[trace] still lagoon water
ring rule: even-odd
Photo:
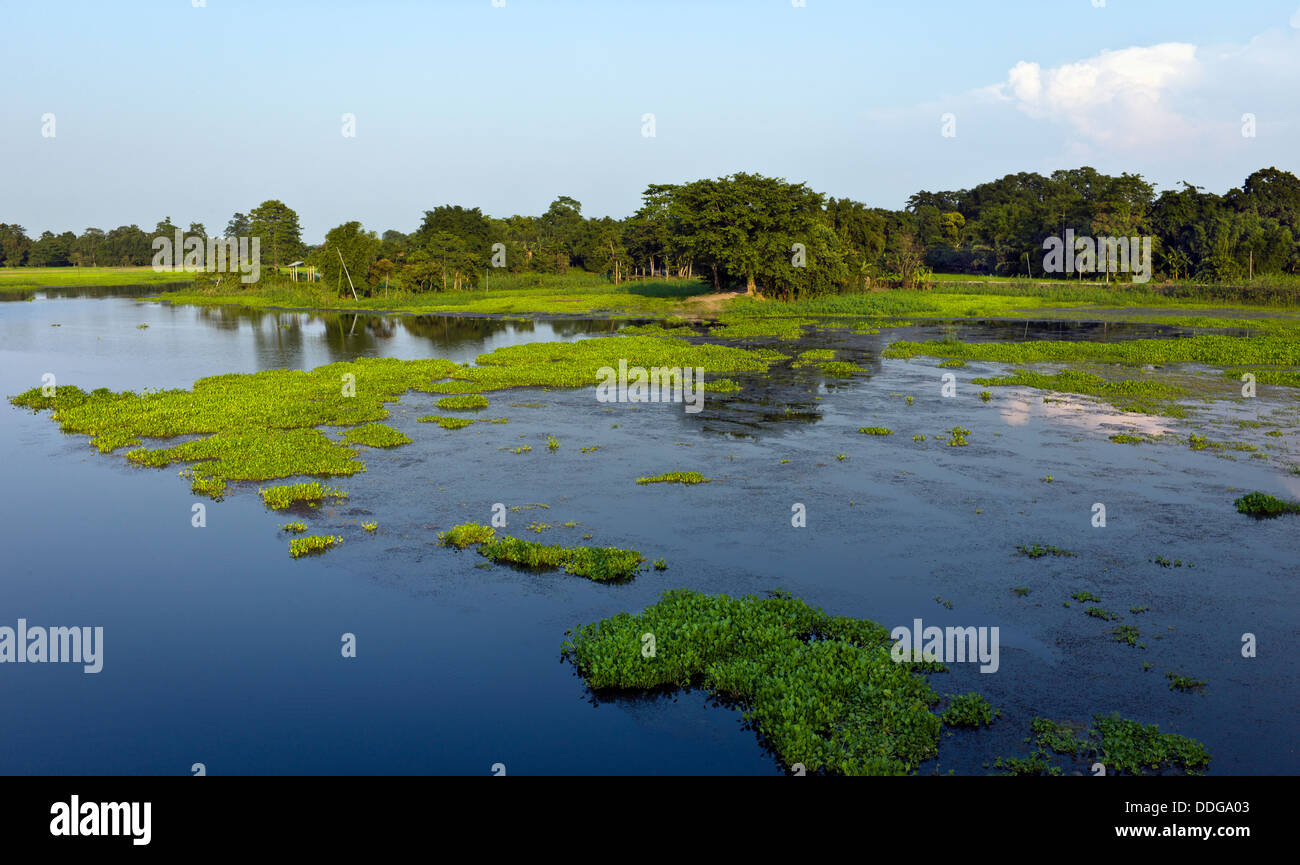
[[[1201,740],[1212,753],[1211,774],[1300,773],[1293,715],[1300,689],[1296,612],[1300,594],[1300,538],[1294,520],[1256,521],[1236,514],[1231,501],[1245,490],[1300,497],[1300,477],[1246,454],[1213,454],[1170,443],[1124,447],[1106,439],[1115,431],[1184,432],[1183,421],[1120,414],[1074,398],[1044,403],[1041,392],[998,388],[986,403],[970,380],[1005,368],[977,362],[956,371],[958,398],[942,398],[936,362],[880,359],[889,340],[939,337],[938,326],[865,333],[819,329],[796,348],[835,348],[870,372],[847,380],[783,364],[765,376],[736,376],[744,390],[690,415],[679,405],[600,404],[593,389],[490,392],[492,423],[451,431],[416,422],[436,397],[408,393],[385,420],[414,439],[406,447],[365,453],[366,473],[334,481],[350,498],[304,517],[313,532],[345,539],[327,555],[294,561],[255,484],[238,484],[207,508],[206,528],[190,525],[195,496],[174,469],[137,469],[31,411],[0,407],[0,515],[5,551],[0,588],[0,625],[103,626],[103,672],[87,676],[78,665],[0,665],[6,709],[0,716],[0,773],[189,775],[197,762],[210,774],[492,774],[497,763],[509,774],[782,774],[735,710],[697,690],[638,696],[593,695],[559,653],[567,629],[623,611],[639,611],[672,587],[738,595],[782,588],[830,612],[896,625],[999,626],[1002,658],[994,675],[965,663],[929,678],[938,693],[982,692],[1002,714],[991,728],[945,736],[925,772],[985,773],[996,756],[1021,756],[1031,717],[1081,721],[1110,711]],[[43,373],[88,390],[182,388],[209,374],[314,366],[363,356],[473,358],[500,345],[609,335],[623,322],[346,315],[176,307],[129,296],[71,293],[0,302],[0,382],[7,397],[40,384]],[[460,522],[488,522],[494,502],[507,504],[512,535],[536,520],[556,526],[538,540],[626,547],[669,565],[612,587],[560,573],[528,573],[437,546],[436,533]],[[1265,393],[1249,407],[1220,402],[1196,409],[1197,423],[1232,427],[1231,438],[1300,449],[1295,398]],[[967,323],[961,339],[1132,338],[1143,328]],[[1141,628],[1145,650],[1114,641],[1109,625],[1063,603],[1081,589],[1095,593]],[[696,487],[634,484],[638,476],[697,470],[715,481]],[[1076,558],[1026,559],[1015,547],[1040,542],[1070,549]],[[1169,690],[1167,670],[1205,680],[1200,694]],[[946,448],[938,435],[957,425],[971,430],[967,448]],[[1235,422],[1263,418],[1288,432],[1279,439]],[[1241,637],[1256,634],[1258,658],[1241,658]],[[806,505],[807,528],[791,527],[792,503]],[[355,634],[357,658],[341,657],[342,634]],[[1107,527],[1092,526],[1092,505],[1106,503]],[[889,426],[893,436],[860,436],[859,426]],[[1153,557],[1194,564],[1164,568]]]

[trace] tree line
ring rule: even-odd
[[[426,211],[419,226],[407,234],[393,229],[379,234],[354,221],[332,228],[319,246],[304,246],[296,212],[280,201],[268,201],[229,220],[223,237],[261,236],[262,264],[274,270],[300,257],[315,265],[325,281],[343,293],[371,294],[391,285],[418,292],[473,289],[494,273],[565,273],[573,269],[607,275],[614,283],[647,276],[700,278],[717,289],[742,289],[785,298],[864,289],[876,284],[914,285],[940,273],[1043,278],[1043,240],[1072,231],[1082,237],[1154,237],[1155,271],[1164,278],[1228,282],[1245,277],[1300,273],[1300,177],[1273,167],[1256,171],[1222,196],[1188,183],[1160,193],[1138,174],[1109,175],[1084,167],[1049,174],[1019,173],[963,190],[915,193],[898,212],[821,194],[800,183],[745,173],[678,184],[650,184],[636,213],[624,219],[583,217],[579,201],[560,195],[542,215],[493,218],[477,209],[448,204]],[[148,264],[153,238],[175,234],[169,217],[148,233],[135,226],[27,238],[20,226],[0,225],[0,263],[8,265]],[[206,236],[203,225],[194,223],[185,234]]]

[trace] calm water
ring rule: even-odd
[[[669,587],[738,594],[782,587],[832,612],[899,624],[1000,626],[1001,669],[989,676],[963,664],[930,680],[939,693],[981,690],[1003,713],[992,729],[942,739],[936,769],[981,773],[995,755],[1021,756],[1030,717],[1078,720],[1113,711],[1203,740],[1214,756],[1212,773],[1296,773],[1294,721],[1300,538],[1294,519],[1259,523],[1235,514],[1230,501],[1247,488],[1300,497],[1300,478],[1258,459],[1226,459],[1174,445],[1119,447],[1105,438],[1131,420],[1000,388],[987,406],[969,380],[1002,367],[975,364],[957,371],[959,399],[941,399],[935,362],[880,360],[887,340],[939,336],[941,329],[908,329],[867,336],[827,330],[800,347],[841,347],[873,374],[839,385],[788,367],[693,416],[672,405],[600,405],[589,390],[494,394],[488,414],[511,419],[454,432],[415,422],[434,398],[409,394],[387,421],[415,439],[408,447],[365,454],[368,472],[339,482],[351,494],[345,505],[307,517],[313,532],[339,534],[346,542],[324,556],[295,562],[251,484],[207,506],[207,528],[190,527],[192,494],[174,470],[138,470],[59,431],[47,416],[0,406],[5,563],[0,585],[0,624],[103,626],[104,671],[85,676],[78,665],[0,665],[7,710],[0,714],[0,773],[185,774],[199,761],[212,773],[492,773],[642,773],[776,774],[780,769],[733,710],[714,706],[701,691],[654,698],[595,699],[558,653],[566,629],[624,610],[640,610]],[[355,356],[444,357],[465,361],[499,345],[609,334],[617,324],[592,321],[509,322],[443,317],[356,317],[198,309],[75,295],[0,303],[0,376],[6,396],[31,388],[52,371],[60,384],[131,389],[187,386],[205,374],[310,367]],[[493,503],[550,505],[509,514],[512,533],[535,520],[557,525],[540,540],[632,547],[671,566],[615,587],[561,574],[528,574],[435,546],[436,531],[464,521],[488,522]],[[1211,408],[1209,438],[1257,440],[1295,449],[1296,401],[1265,392],[1254,406]],[[1061,604],[1075,590],[1090,590],[1142,632],[1146,651],[1112,641],[1111,626]],[[717,480],[697,488],[634,485],[636,476],[696,469]],[[1032,327],[1029,335],[1125,339],[1142,330]],[[1078,551],[1078,558],[1027,560],[1013,549],[1036,541]],[[1024,325],[966,325],[962,338],[1022,339]],[[1231,423],[1270,415],[1290,421],[1281,440]],[[1168,669],[1208,681],[1204,694],[1170,692]],[[972,430],[969,448],[946,448],[935,436],[957,424]],[[1259,658],[1240,658],[1241,633],[1258,635]],[[791,503],[807,505],[808,528],[790,527]],[[341,634],[356,634],[358,658],[340,657]],[[1091,527],[1092,503],[1107,503],[1108,527]],[[1156,567],[1155,555],[1195,562],[1194,569]],[[894,428],[889,438],[857,435],[864,424]],[[374,519],[382,528],[370,537],[358,523]],[[531,443],[530,455],[502,450]],[[547,453],[548,433],[563,445]]]

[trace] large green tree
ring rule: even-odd
[[[279,200],[267,200],[250,211],[248,234],[260,238],[260,254],[264,260],[269,257],[271,266],[278,271],[281,264],[287,264],[299,258],[304,252],[298,214]]]

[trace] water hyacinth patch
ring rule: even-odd
[[[704,476],[698,472],[671,472],[655,476],[637,478],[636,483],[640,485],[659,483],[673,483],[691,485],[711,482],[712,479]]]
[[[1095,396],[1114,405],[1123,411],[1146,414],[1170,413],[1171,409],[1161,403],[1183,395],[1184,390],[1153,381],[1135,380],[1109,381],[1095,374],[1076,370],[1067,370],[1050,375],[1018,368],[1010,376],[973,379],[975,384],[1002,387],[1023,387],[1056,392]]]
[[[977,727],[991,725],[1000,711],[993,708],[983,696],[975,692],[951,697],[947,708],[942,712],[941,719],[944,724],[950,726]]]
[[[832,616],[782,593],[770,598],[712,596],[683,589],[666,592],[658,603],[635,615],[624,613],[571,630],[562,650],[593,690],[648,690],[699,683],[720,698],[742,704],[746,720],[762,735],[784,767],[803,764],[808,771],[850,774],[905,774],[936,753],[940,721],[928,708],[938,698],[909,664],[895,663],[889,655],[889,631],[875,622]],[[653,635],[654,652],[648,656],[644,651],[644,635]]]
[[[1014,363],[1091,361],[1130,364],[1171,363],[1200,363],[1218,366],[1253,365],[1300,366],[1300,341],[1288,336],[1235,337],[1218,335],[1198,335],[1179,339],[1139,339],[1120,342],[1101,342],[1046,340],[1012,343],[964,343],[953,341],[908,342],[900,340],[891,344],[882,354],[889,358],[909,358],[923,355],[959,359]]]
[[[1175,673],[1171,670],[1165,674],[1170,683],[1168,687],[1172,690],[1177,690],[1185,692],[1198,692],[1203,691],[1206,686],[1206,682],[1193,677]]]
[[[274,510],[283,510],[297,503],[316,503],[329,498],[347,498],[347,493],[343,490],[327,487],[315,481],[289,485],[282,485],[260,490],[259,493],[267,507]]]
[[[477,422],[475,419],[458,417],[429,415],[427,416],[418,417],[417,421],[423,423],[435,423],[442,428],[452,430],[465,428]]]
[[[770,349],[742,349],[729,346],[692,344],[682,339],[634,335],[590,338],[571,343],[532,343],[503,347],[478,356],[474,366],[457,366],[449,376],[451,380],[438,383],[433,389],[440,393],[472,393],[518,387],[595,387],[601,367],[618,368],[621,360],[629,367],[660,368],[703,368],[710,374],[767,371],[771,364],[789,357]],[[708,392],[724,392],[740,389],[735,381],[711,379],[704,382],[703,387]]]
[[[331,548],[343,540],[336,536],[306,536],[304,537],[291,539],[289,546],[290,555],[295,559],[305,556],[321,553]]]
[[[600,547],[548,545],[507,536],[481,544],[478,550],[479,554],[495,562],[539,569],[561,569],[567,573],[600,582],[622,582],[634,577],[645,558],[639,552],[612,547]]]
[[[859,433],[867,435],[886,436],[894,434],[891,429],[884,427],[863,427],[858,430]]]
[[[495,538],[495,530],[490,526],[472,523],[456,525],[445,532],[439,533],[438,540],[441,545],[462,549],[479,544],[489,542]]]
[[[488,526],[470,523],[456,526],[438,536],[440,544],[463,549],[478,544],[479,554],[493,561],[537,569],[561,569],[568,573],[600,582],[621,582],[634,577],[645,558],[638,552],[611,547],[565,547],[558,545],[548,545],[507,536],[498,538],[494,529]],[[532,527],[539,533],[550,525],[534,523]]]
[[[408,390],[429,391],[433,383],[456,371],[460,365],[441,359],[406,361],[387,358],[360,358],[353,361],[328,364],[310,371],[270,370],[252,374],[225,374],[197,380],[192,389],[117,393],[102,388],[87,393],[71,385],[62,385],[48,398],[36,387],[12,399],[13,404],[38,410],[53,409],[53,417],[65,432],[90,435],[103,453],[147,439],[204,436],[170,448],[132,450],[127,457],[137,465],[159,467],[175,462],[192,462],[191,485],[196,493],[220,496],[228,481],[276,479],[298,475],[345,476],[365,470],[355,451],[314,428],[322,426],[353,426],[388,417],[386,405]]]
[[[1147,725],[1113,714],[1094,716],[1090,727],[1082,737],[1067,725],[1036,717],[1031,722],[1035,751],[1029,757],[1019,760],[998,760],[998,767],[1010,770],[1007,774],[1063,774],[1059,768],[1050,764],[1053,755],[1063,755],[1088,765],[1101,761],[1109,774],[1130,775],[1164,774],[1168,772],[1196,774],[1208,766],[1211,758],[1207,749],[1197,740],[1171,733],[1161,733],[1156,725]]]
[[[386,425],[372,422],[355,427],[346,431],[343,438],[350,444],[357,444],[375,448],[385,448],[394,447],[410,443],[411,439],[403,433]]]
[[[1051,545],[1041,545],[1036,542],[1031,546],[1021,545],[1017,545],[1017,552],[1022,555],[1032,558],[1040,558],[1049,554],[1053,556],[1062,557],[1075,557],[1076,553]]]
[[[436,403],[438,408],[446,410],[477,410],[485,408],[489,405],[489,400],[479,394],[469,394],[467,395],[453,396],[440,398]]]
[[[796,368],[815,367],[828,375],[839,377],[850,377],[858,373],[867,372],[861,366],[848,362],[835,360],[835,351],[831,349],[812,349],[801,353],[791,365]]]
[[[1259,492],[1251,492],[1235,500],[1234,505],[1240,513],[1259,518],[1275,518],[1284,514],[1295,514],[1300,513],[1300,503],[1287,501]]]

